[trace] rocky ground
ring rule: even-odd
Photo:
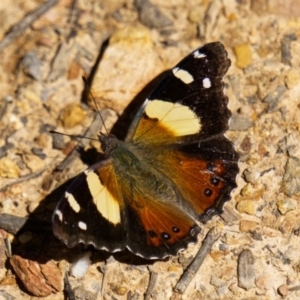
[[[300,0],[260,0],[213,0],[127,1],[65,0],[55,1],[0,1],[0,49],[1,53],[0,76],[0,214],[1,233],[0,242],[0,299],[34,299],[32,295],[53,299],[63,299],[73,294],[79,299],[255,299],[300,299],[299,265],[300,219],[300,21]],[[210,41],[222,41],[233,63],[224,79],[232,116],[227,136],[234,144],[240,155],[237,189],[232,193],[232,199],[226,205],[224,214],[215,217],[204,226],[197,244],[191,245],[177,256],[161,261],[150,262],[137,259],[125,252],[113,257],[104,252],[77,248],[69,250],[53,236],[49,220],[56,204],[71,179],[97,160],[99,148],[98,141],[80,140],[81,152],[75,150],[78,140],[51,134],[48,130],[56,130],[68,134],[95,137],[103,126],[94,110],[95,106],[85,92],[82,76],[86,77],[108,129],[112,129],[120,137],[124,137],[134,111],[157,81],[157,76],[174,65],[194,49]],[[217,238],[198,272],[188,281],[186,289],[174,289],[184,271],[198,251],[205,236],[212,227]],[[91,264],[84,276],[65,275],[76,260],[84,255]]]

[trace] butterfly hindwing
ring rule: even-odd
[[[206,221],[214,214],[221,213],[223,205],[230,197],[230,193],[236,186],[235,179],[238,169],[236,162],[237,157],[231,143],[224,137],[210,140],[200,143],[192,143],[184,145],[179,144],[170,148],[157,147],[155,151],[156,163],[153,167],[157,169],[160,173],[169,178],[172,183],[176,186],[186,208],[189,213],[199,220]]]
[[[97,248],[113,252],[123,250],[127,248],[136,254],[149,259],[162,258],[171,254],[175,254],[180,250],[186,248],[189,242],[196,242],[199,229],[194,219],[189,216],[179,205],[174,186],[159,174],[147,169],[147,165],[137,162],[131,168],[120,168],[118,173],[115,173],[115,168],[109,159],[101,163],[95,164],[78,177],[68,189],[55,211],[53,219],[53,226],[55,234],[70,247],[80,243],[93,245]]]
[[[134,253],[148,259],[163,258],[172,254],[176,254],[180,250],[186,248],[189,243],[197,240],[199,229],[195,221],[181,206],[176,194],[176,190],[171,182],[161,180],[164,178],[155,172],[151,171],[143,173],[142,178],[136,182],[134,177],[129,177],[126,179],[127,183],[131,184],[133,188],[126,188],[123,193],[124,201],[128,204],[126,210],[128,222],[127,228],[128,232],[127,248]],[[127,185],[124,181],[124,178],[119,178],[123,188]]]

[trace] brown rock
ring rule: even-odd
[[[149,30],[141,26],[131,27],[128,26],[115,32],[110,41],[109,45],[105,52],[97,70],[91,88],[91,92],[94,97],[99,108],[112,108],[116,111],[121,113],[133,98],[154,78],[163,70],[162,64],[153,46],[152,38]],[[91,98],[90,100],[91,106],[95,106]],[[137,62],[140,67],[135,67]]]
[[[288,293],[288,291],[289,293],[288,288],[286,284],[283,284],[277,288],[279,289],[277,290],[279,295],[285,297]]]
[[[59,269],[53,261],[49,261],[44,264],[39,264],[38,262],[22,258],[21,256],[15,255],[9,260],[15,272],[20,279],[23,283],[27,290],[36,296],[41,297],[47,296],[51,294],[62,290],[62,275]]]

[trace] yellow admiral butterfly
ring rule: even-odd
[[[112,252],[121,251],[127,248],[133,253],[147,259],[158,259],[177,254],[179,250],[185,249],[190,242],[195,242],[200,229],[196,221],[206,222],[212,216],[221,212],[224,203],[229,200],[231,191],[236,187],[235,178],[238,172],[238,156],[231,142],[224,136],[231,114],[227,106],[228,99],[223,92],[224,87],[223,78],[231,63],[222,44],[215,41],[195,50],[171,70],[145,101],[132,122],[125,141],[120,141],[114,136],[100,133],[99,137],[106,159],[93,165],[77,177],[58,204],[53,215],[53,230],[55,235],[69,247],[82,243]]]

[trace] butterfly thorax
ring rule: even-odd
[[[121,141],[118,140],[117,137],[111,134],[106,135],[100,132],[100,133],[98,136],[99,140],[101,144],[101,148],[107,157],[120,145]]]
[[[149,165],[144,162],[142,157],[141,152],[145,155],[146,153],[133,144],[118,140],[114,135],[108,136],[101,135],[100,137],[102,149],[109,158],[115,170],[118,170],[118,178],[122,178],[122,184],[128,187],[134,185],[136,189],[141,189],[150,196],[150,194],[155,198],[171,201],[176,201],[176,196],[172,186],[169,181],[163,178]]]
[[[140,159],[133,153],[133,149],[129,149],[129,144],[119,140],[117,137],[111,134],[107,135],[100,133],[99,138],[101,143],[101,147],[104,152],[106,157],[110,159],[114,167],[119,170],[119,173],[130,171],[134,173],[138,173],[143,172],[143,168],[140,164]]]

